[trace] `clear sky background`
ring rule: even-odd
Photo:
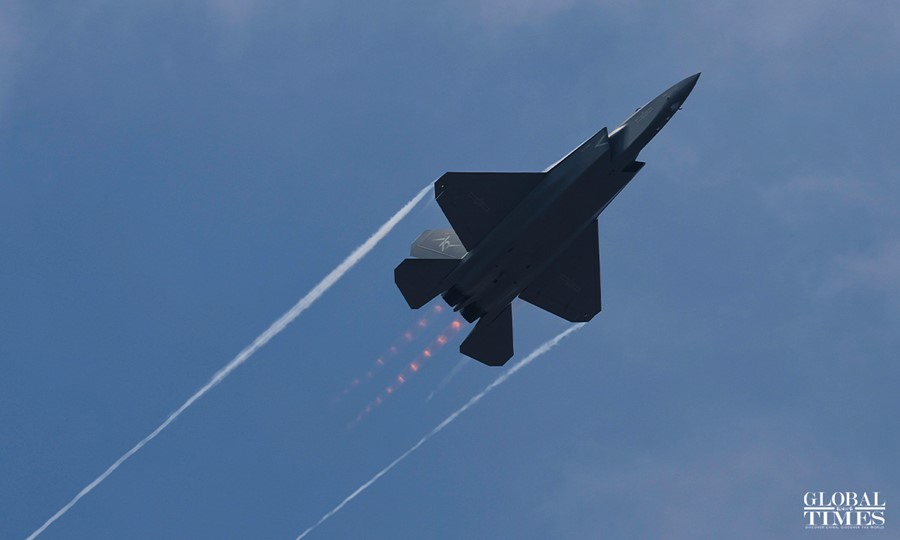
[[[24,538],[165,418],[415,194],[446,170],[541,170],[605,125],[611,128],[671,84],[700,70],[704,73],[684,108],[640,156],[648,165],[600,217],[604,310],[591,323],[506,383],[317,530],[309,538],[820,538],[825,532],[803,530],[802,497],[806,491],[880,491],[888,502],[885,531],[845,531],[827,536],[895,538],[900,527],[900,365],[900,152],[900,4],[893,1],[632,2],[561,0],[465,0],[453,2],[288,2],[259,0],[39,3],[4,0],[0,2],[0,538]],[[452,319],[445,312],[375,375],[336,403],[333,399],[418,321],[393,284],[392,271],[420,230],[446,224],[435,203],[420,205],[375,251],[302,316],[43,534],[41,539],[293,538],[501,373],[470,360],[430,401],[426,399],[459,363],[459,335],[362,422],[346,427]],[[569,325],[522,302],[513,312],[519,358]]]

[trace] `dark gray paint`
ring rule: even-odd
[[[600,279],[597,217],[645,164],[636,160],[641,150],[668,122],[688,96],[699,78],[699,73],[677,83],[638,110],[610,133],[605,127],[544,173],[447,173],[435,182],[435,197],[467,252],[458,260],[447,258],[417,258],[404,260],[395,271],[395,281],[411,307],[419,308],[439,294],[469,322],[478,321],[475,329],[461,346],[461,352],[488,365],[503,365],[513,354],[510,302],[518,297],[574,323],[589,321],[600,311]],[[412,253],[421,254],[421,243],[432,238],[427,231],[414,244]]]

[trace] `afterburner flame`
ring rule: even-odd
[[[399,354],[407,344],[414,342],[419,336],[433,321],[438,319],[444,311],[443,307],[435,304],[434,308],[418,319],[400,335],[388,349],[381,355],[376,358],[372,366],[365,375],[364,380],[374,379],[377,371],[386,365],[390,359]],[[355,388],[359,386],[363,382],[363,378],[355,376],[339,395],[333,398],[331,402],[332,406],[345,397]]]
[[[374,408],[380,405],[398,390],[401,385],[408,386],[404,384],[411,380],[413,376],[420,372],[425,363],[431,360],[443,346],[447,344],[462,328],[461,320],[457,319],[452,322],[439,334],[409,363],[402,368],[396,375],[393,384],[387,387],[358,415],[356,420],[347,427],[352,428],[368,415]]]

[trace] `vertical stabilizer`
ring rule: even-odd
[[[426,230],[413,242],[410,253],[412,257],[418,258],[437,259],[443,258],[456,259],[461,259],[465,256],[467,252],[460,239],[452,229],[438,229],[434,230]]]

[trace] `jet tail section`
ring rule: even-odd
[[[510,303],[504,308],[498,312],[487,314],[480,319],[473,330],[460,346],[460,350],[463,354],[490,366],[502,366],[514,355],[513,344],[512,309]]]
[[[435,230],[426,230],[414,241],[411,247],[411,257],[430,259],[461,259],[465,256],[467,252],[460,239],[452,229],[439,229]]]
[[[442,259],[405,259],[394,271],[395,282],[411,308],[417,309],[425,305],[443,291],[441,287],[443,279],[457,267],[460,261],[456,259],[440,258]]]

